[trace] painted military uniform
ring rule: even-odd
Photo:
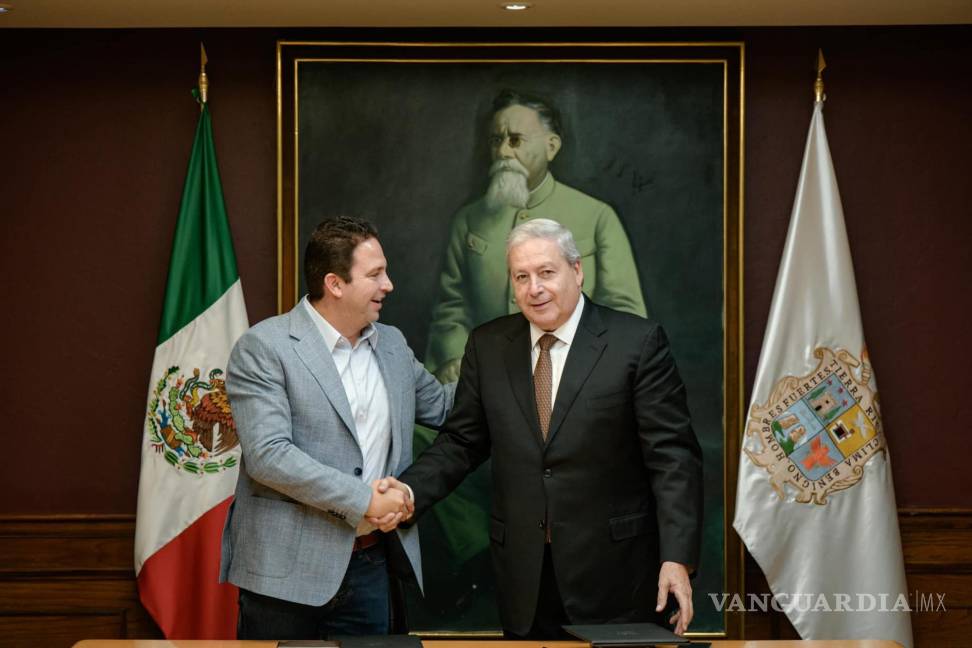
[[[514,227],[528,220],[543,218],[555,220],[571,230],[581,255],[584,274],[583,292],[595,302],[614,309],[645,316],[646,310],[637,271],[629,241],[617,215],[609,205],[557,181],[550,174],[531,194],[526,209],[517,209],[512,206],[490,211],[483,198],[461,208],[454,218],[439,284],[439,297],[433,313],[425,362],[428,369],[434,373],[451,361],[461,358],[469,332],[477,326],[500,316],[519,312],[514,299],[506,263],[506,238]]]

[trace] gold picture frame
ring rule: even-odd
[[[278,275],[278,310],[283,313],[297,302],[301,289],[299,255],[309,232],[323,216],[341,212],[364,216],[378,223],[395,287],[381,320],[401,327],[421,360],[436,273],[451,214],[483,188],[477,181],[483,155],[477,136],[496,88],[514,85],[559,101],[566,121],[565,162],[553,162],[555,175],[615,207],[631,241],[649,313],[665,325],[686,384],[705,458],[707,518],[702,563],[694,583],[696,618],[691,637],[742,638],[743,614],[717,610],[708,594],[743,593],[743,547],[731,527],[743,407],[743,205],[745,45],[740,42],[553,42],[505,43],[281,41],[276,52]],[[460,614],[457,623],[412,627],[425,636],[495,634],[497,629],[464,624]],[[419,176],[414,167],[430,171]]]

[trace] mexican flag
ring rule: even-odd
[[[218,583],[221,533],[237,480],[240,448],[225,388],[225,366],[234,343],[249,327],[220,183],[208,105],[202,103],[175,233],[159,333],[149,385],[142,446],[135,543],[135,567],[141,601],[169,639],[223,639],[236,637],[237,591],[234,586]]]

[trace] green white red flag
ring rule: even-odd
[[[221,533],[237,480],[240,449],[225,389],[225,368],[232,346],[249,326],[219,176],[208,104],[202,103],[175,233],[159,333],[149,385],[142,448],[135,544],[135,567],[141,601],[169,639],[230,639],[236,636],[237,588],[218,582]]]

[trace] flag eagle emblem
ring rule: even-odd
[[[201,372],[199,368],[194,369],[188,380],[177,365],[168,369],[155,385],[149,405],[146,422],[146,432],[156,454],[162,456],[169,465],[193,474],[210,474],[222,472],[237,465],[237,453],[229,453],[240,444],[230,408],[221,369],[211,369],[206,380],[200,379]]]

